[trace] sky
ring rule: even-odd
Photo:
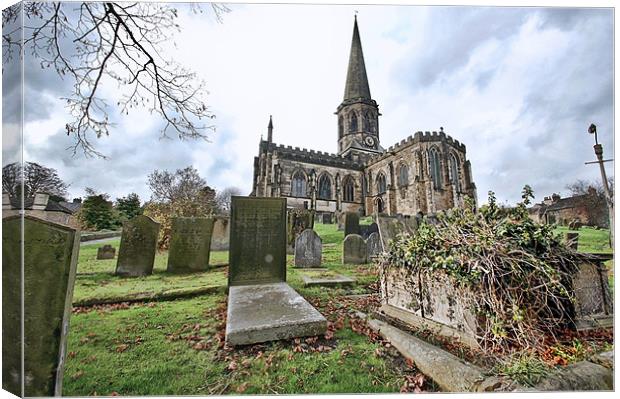
[[[84,196],[84,187],[92,187],[114,199],[136,191],[144,201],[151,197],[146,178],[154,169],[172,171],[192,164],[212,187],[220,190],[233,185],[246,194],[251,192],[253,160],[262,134],[266,137],[269,115],[273,115],[275,143],[336,153],[337,145],[336,109],[342,100],[355,11],[357,15],[371,93],[380,108],[380,142],[386,148],[419,131],[443,131],[466,145],[480,203],[485,203],[488,191],[493,190],[501,203],[515,204],[525,183],[533,187],[537,202],[554,192],[567,194],[566,185],[578,179],[601,179],[597,166],[583,164],[594,159],[593,137],[586,132],[590,123],[596,123],[606,158],[613,158],[614,115],[613,100],[613,13],[612,9],[345,5],[288,5],[232,4],[220,24],[207,9],[198,15],[179,5],[179,31],[167,40],[165,56],[196,72],[206,83],[208,105],[217,118],[209,142],[159,138],[162,120],[142,109],[123,116],[110,113],[116,124],[109,136],[94,140],[96,147],[107,159],[89,158],[66,149],[74,142],[63,130],[70,117],[61,98],[70,94],[72,83],[39,66],[31,56],[25,59],[24,159],[55,168],[69,186],[70,197]],[[3,74],[3,164],[14,161],[18,150],[19,80],[18,69],[6,64]],[[114,88],[106,92],[113,104]]]

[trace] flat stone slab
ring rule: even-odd
[[[233,346],[250,344],[306,336],[323,335],[327,329],[327,321],[324,316],[311,305],[300,295],[286,283],[272,283],[268,284],[233,286],[229,287],[226,333],[226,341]]]
[[[352,278],[339,274],[333,274],[329,275],[317,273],[300,273],[305,286],[307,287],[312,286],[326,286],[351,285],[355,284],[356,280]]]

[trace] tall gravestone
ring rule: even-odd
[[[322,241],[319,235],[314,230],[308,229],[305,230],[297,237],[295,245],[294,261],[295,267],[321,267],[322,245]]]
[[[116,269],[116,274],[122,276],[143,276],[152,274],[159,232],[160,224],[156,222],[149,217],[144,215],[139,215],[124,223],[122,232],[120,245]]]
[[[211,250],[216,251],[221,251],[229,249],[230,223],[229,217],[225,216],[217,216],[214,221],[213,231],[211,241]]]
[[[367,245],[364,239],[360,235],[354,234],[346,236],[343,242],[343,264],[363,264],[367,262]]]
[[[371,233],[366,241],[367,247],[367,255],[369,259],[373,259],[379,256],[382,252],[382,247],[380,237],[378,232]]]
[[[3,325],[2,332],[3,348],[3,389],[22,397],[21,385],[23,376],[24,396],[61,396],[68,331],[80,238],[78,232],[70,227],[53,223],[30,216],[23,217],[23,296],[22,291],[22,234],[22,220],[20,216],[12,216],[3,219],[2,243]],[[22,348],[21,311],[23,301],[24,315],[23,323],[24,375],[22,375],[21,352]]]
[[[214,224],[214,218],[194,217],[177,217],[172,219],[170,246],[167,267],[168,272],[178,273],[198,271],[202,271],[207,269],[209,265],[211,242]]]
[[[378,216],[377,221],[378,229],[381,240],[383,250],[389,250],[390,241],[396,238],[400,234],[406,234],[413,235],[417,230],[417,222],[415,218],[410,218],[387,216]]]
[[[345,224],[344,228],[346,233],[344,233],[345,237],[351,234],[355,234],[360,235],[359,214],[355,212],[345,212]]]
[[[286,247],[287,243],[286,220],[286,198],[261,198],[232,196],[232,201],[229,263],[229,286],[239,285],[260,284],[286,281]]]

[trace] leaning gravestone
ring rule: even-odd
[[[294,208],[289,210],[287,219],[288,235],[287,239],[288,241],[287,252],[293,255],[295,242],[298,235],[306,229],[313,229],[315,218],[315,212],[312,210]]]
[[[343,244],[343,264],[363,264],[367,262],[367,246],[365,241],[360,235],[352,234],[345,237]]]
[[[369,259],[373,259],[379,256],[382,252],[382,247],[380,237],[378,232],[372,232],[366,241],[367,247],[367,255]]]
[[[378,228],[383,250],[389,250],[390,241],[396,238],[400,234],[406,234],[413,235],[417,230],[417,222],[415,218],[410,218],[386,216],[378,216],[377,219]]]
[[[344,235],[347,236],[353,234],[360,235],[359,214],[355,212],[345,212],[345,225],[344,227],[345,231]]]
[[[188,217],[177,217],[172,219],[170,246],[167,267],[167,271],[175,273],[181,272],[203,271],[207,269],[209,264],[211,241],[214,224],[214,218]]]
[[[116,253],[116,249],[111,245],[107,244],[103,246],[98,248],[97,255],[96,259],[99,260],[114,259]]]
[[[122,276],[143,276],[152,274],[157,244],[160,225],[149,217],[144,215],[139,215],[123,224],[120,246],[116,269],[116,274]]]
[[[232,196],[231,201],[231,234],[229,258],[229,286],[226,331],[226,342],[231,345],[243,345],[304,336],[325,334],[328,321],[310,304],[286,283],[286,251],[287,241],[286,218],[286,198],[261,198]]]
[[[302,267],[306,268],[311,267],[321,267],[322,245],[322,241],[318,234],[313,230],[307,229],[302,232],[297,238],[295,244],[294,263],[296,267]]]
[[[72,228],[26,215],[23,219],[23,297],[21,280],[22,272],[22,220],[20,216],[12,216],[3,219],[2,244],[3,313],[2,348],[3,389],[19,396],[61,396],[67,337],[80,240],[79,233]],[[22,376],[22,335],[21,326],[23,320],[24,358]],[[22,299],[24,316],[22,321]]]

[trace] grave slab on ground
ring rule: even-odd
[[[333,286],[345,285],[349,286],[355,284],[356,280],[350,277],[344,275],[331,272],[316,272],[301,272],[300,274],[305,286],[307,287],[314,286],[324,286],[328,287]]]
[[[327,327],[327,319],[311,305],[300,295],[285,282],[279,283],[236,286],[229,286],[226,334],[226,340],[231,346],[243,345],[304,336],[311,336],[325,334]]]

